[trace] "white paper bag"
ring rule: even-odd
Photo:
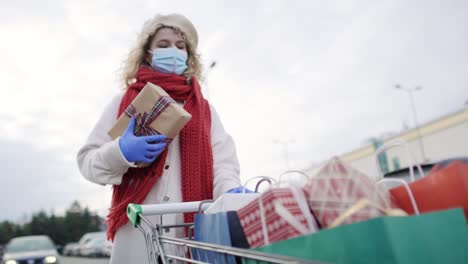
[[[223,193],[206,211],[205,209],[205,214],[212,214],[220,212],[232,211],[236,211],[243,207],[255,199],[260,196],[260,193]]]

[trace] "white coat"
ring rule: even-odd
[[[86,143],[79,151],[77,157],[78,164],[81,174],[89,181],[103,185],[117,185],[121,183],[123,174],[133,165],[125,159],[119,148],[118,139],[112,140],[107,132],[115,123],[123,93],[113,98],[104,111],[88,138]],[[231,137],[224,129],[219,117],[214,108],[210,105],[211,113],[211,142],[213,153],[214,174],[213,193],[214,200],[225,192],[241,185],[239,177],[239,165],[234,142]],[[182,202],[180,151],[179,137],[176,137],[169,146],[165,169],[162,175],[147,196],[143,204],[175,203]],[[117,231],[114,241],[111,257],[111,264],[127,264],[131,263],[144,264],[148,263],[144,238],[140,231],[128,223]],[[178,224],[183,223],[183,215],[166,215],[163,219],[163,224]],[[182,230],[174,232],[174,230],[168,234],[180,237],[184,235]],[[149,218],[153,224],[159,223],[159,217],[153,216]]]

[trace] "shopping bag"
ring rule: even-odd
[[[222,212],[214,214],[199,214],[195,215],[195,220],[194,224],[195,232],[194,240],[197,241],[210,243],[219,245],[237,247],[248,248],[248,243],[242,230],[238,216],[233,210],[228,212]],[[195,249],[192,252],[192,257],[196,260],[212,263],[236,263],[234,256],[226,256],[221,253],[217,253],[205,250]]]
[[[464,208],[465,215],[468,219],[468,164],[458,161],[456,161],[443,168],[436,167],[426,176],[408,184],[411,190],[415,199],[417,206],[420,212],[428,212],[458,207]],[[390,190],[390,191],[399,207],[403,209],[410,214],[414,214],[414,210],[407,192],[403,186],[399,186]]]
[[[210,214],[214,213],[232,211],[236,211],[246,205],[253,200],[259,197],[260,193],[224,193],[212,204],[205,210],[205,214]]]
[[[366,199],[382,208],[389,208],[394,207],[391,201],[389,192],[379,185],[372,179],[368,176],[352,167],[343,161],[337,158],[333,158],[315,175],[311,177],[303,189],[307,199],[310,208],[313,212],[322,228],[326,228],[348,209],[361,199]],[[368,207],[345,220],[346,224],[365,220],[377,217],[383,215],[382,212],[372,207]]]
[[[468,228],[462,209],[452,209],[444,211],[404,217],[381,217],[357,223],[345,225],[311,234],[275,243],[255,249],[262,252],[284,255],[298,258],[340,264],[345,263],[376,264],[393,264],[397,263],[406,264],[422,263],[426,264],[437,263],[464,264],[468,263]]]
[[[241,225],[250,246],[254,248],[277,241],[279,241],[305,234],[316,232],[318,229],[316,221],[311,213],[302,190],[295,187],[286,187],[284,188],[277,188],[271,189],[262,194],[256,199],[244,207],[237,211]]]

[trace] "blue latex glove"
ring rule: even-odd
[[[243,187],[244,186],[239,186],[241,187],[234,188],[226,192],[227,193],[244,193],[244,189],[245,189],[245,193],[255,193],[255,192]]]
[[[135,119],[136,118],[132,117],[126,130],[123,134],[119,139],[119,146],[122,153],[128,162],[137,162],[152,163],[162,152],[165,148],[167,144],[163,142],[167,137],[163,135],[141,136],[134,136]]]

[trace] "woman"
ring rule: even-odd
[[[124,211],[128,203],[154,204],[184,202],[211,199],[215,199],[225,192],[229,191],[233,192],[240,190],[239,165],[233,140],[225,131],[215,110],[202,96],[198,81],[201,76],[201,67],[197,50],[198,38],[197,31],[189,20],[180,14],[171,15],[158,15],[144,24],[143,29],[138,37],[136,47],[132,49],[123,68],[123,79],[127,90],[113,98],[89,136],[85,145],[80,149],[77,159],[81,173],[86,179],[102,185],[109,184],[113,185],[113,195],[108,221],[108,238],[114,241],[111,263],[147,263],[145,242],[141,233],[129,224]],[[107,132],[148,81],[161,87],[191,114],[192,118],[173,141],[167,147],[163,135],[136,137],[133,132],[134,120],[132,119],[126,132],[119,138],[112,140]],[[168,215],[163,218],[164,224],[176,224],[193,221],[193,215]],[[144,168],[135,168],[134,162],[152,162],[151,166]],[[181,230],[171,235],[184,236]],[[152,217],[153,224],[160,220],[156,217]]]

